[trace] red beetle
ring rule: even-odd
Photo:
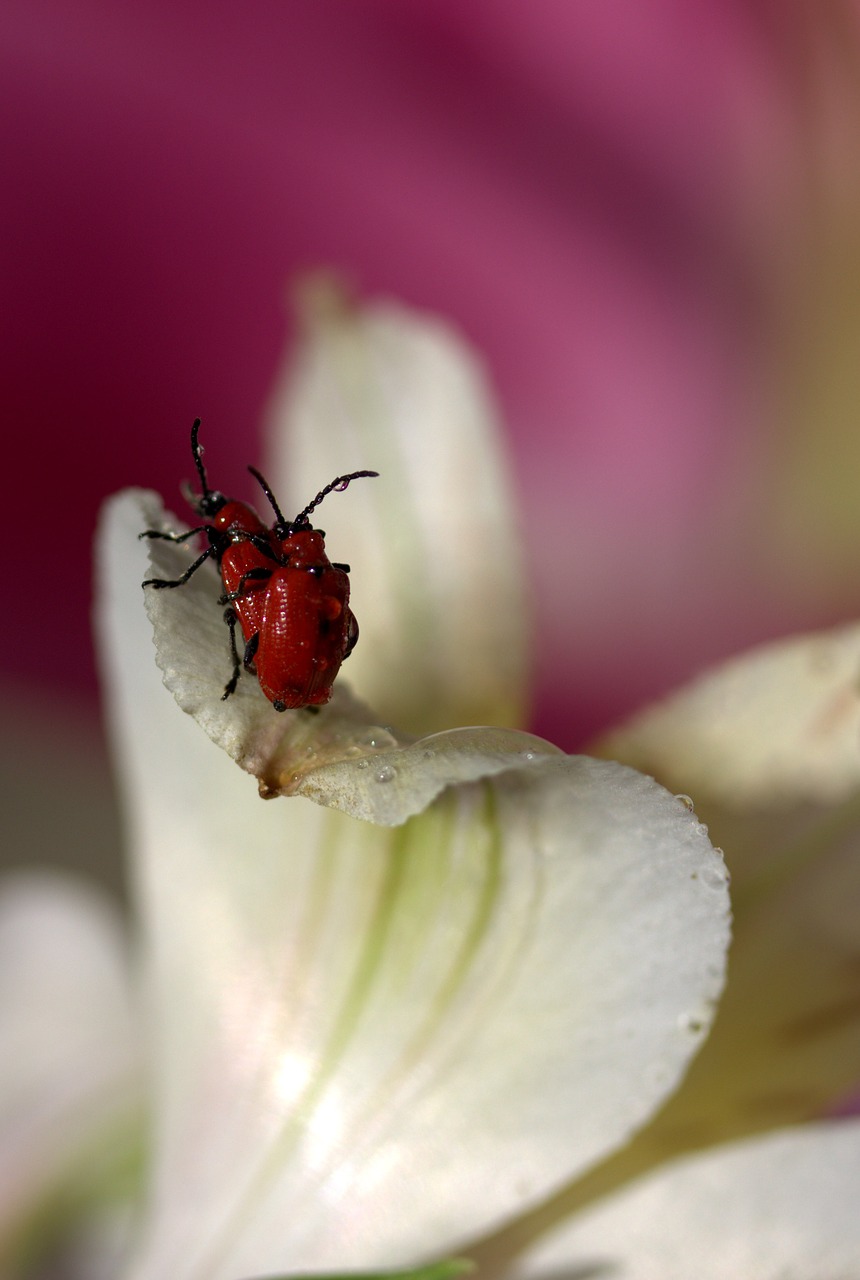
[[[266,481],[254,467],[250,468],[273,508],[276,522],[268,529],[251,507],[209,488],[198,438],[200,419],[192,426],[192,451],[203,494],[184,493],[191,507],[209,522],[180,535],[151,530],[139,536],[182,542],[198,533],[207,535],[209,546],[177,580],[147,579],[142,585],[161,588],[181,586],[211,557],[219,564],[224,593],[219,602],[228,606],[223,614],[230,631],[233,672],[221,698],[226,700],[235,690],[242,667],[256,675],[264,693],[277,711],[307,707],[315,708],[327,702],[341,664],[351,653],[358,638],[358,625],[349,606],[349,565],[329,562],[322,531],[313,528],[308,517],[330,492],[345,489],[354,478],[377,476],[375,471],[359,471],[334,478],[292,522],[285,519]],[[240,659],[236,641],[237,621],[245,639],[244,653]]]

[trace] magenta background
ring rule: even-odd
[[[710,0],[645,3],[483,0],[294,0],[253,4],[6,0],[0,35],[2,334],[0,351],[7,603],[11,616],[2,658],[4,678],[26,691],[93,693],[95,679],[88,620],[90,546],[99,503],[110,491],[135,483],[173,495],[188,470],[187,429],[202,414],[211,455],[235,460],[222,485],[242,493],[244,463],[259,460],[257,425],[283,349],[285,284],[295,271],[322,263],[341,267],[368,293],[387,292],[449,316],[485,352],[506,416],[527,531],[537,636],[537,729],[567,746],[713,659],[812,618],[804,601],[739,589],[700,521],[733,482],[761,400],[768,327],[768,254],[790,215],[796,75],[806,45],[800,6]]]

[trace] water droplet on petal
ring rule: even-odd
[[[679,794],[674,797],[679,801],[688,812],[694,812],[694,803],[691,797],[685,794]]]
[[[382,765],[377,771],[375,775],[376,781],[382,783],[386,783],[392,781],[396,776],[396,769],[390,765]]]

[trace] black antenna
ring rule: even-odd
[[[204,500],[210,492],[207,479],[205,468],[202,460],[203,448],[198,442],[198,435],[201,424],[201,420],[198,416],[193,423],[191,431],[191,446],[195,464],[200,480],[202,488],[202,494],[201,496]]]
[[[271,505],[277,518],[277,522],[278,526],[286,526],[286,522],[275,498],[267,482],[258,470],[254,466],[249,466],[248,469],[258,482]]]
[[[293,526],[297,526],[309,523],[308,516],[323,500],[331,491],[342,491],[346,489],[351,481],[357,478],[371,477],[377,477],[380,473],[369,470],[362,470],[337,477],[318,493],[311,503],[302,510],[292,522]]]

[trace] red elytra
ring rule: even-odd
[[[178,580],[148,579],[142,585],[162,588],[182,586],[211,557],[218,563],[224,590],[220,603],[227,606],[223,617],[229,628],[233,671],[221,699],[226,699],[235,691],[242,667],[257,675],[262,690],[277,711],[319,706],[329,701],[333,684],[343,661],[351,654],[358,637],[358,625],[349,606],[349,565],[329,562],[323,532],[312,527],[308,516],[334,490],[344,490],[354,478],[377,476],[372,470],[335,477],[293,521],[286,521],[266,481],[253,467],[249,469],[260,484],[276,515],[275,523],[268,529],[250,506],[209,488],[198,438],[200,419],[195,419],[191,435],[192,452],[202,488],[201,496],[185,491],[186,499],[198,515],[209,521],[181,535],[148,530],[139,536],[181,542],[197,534],[205,534],[210,544]],[[246,642],[241,659],[236,643],[237,622]]]
[[[323,538],[318,531],[296,532],[280,544],[286,563],[271,574],[264,589],[257,647],[253,659],[261,689],[276,708],[316,705],[327,701],[342,661],[351,654],[358,637],[358,625],[349,606],[349,580],[346,570],[332,565],[326,556]],[[243,630],[247,636],[246,622],[240,613]]]

